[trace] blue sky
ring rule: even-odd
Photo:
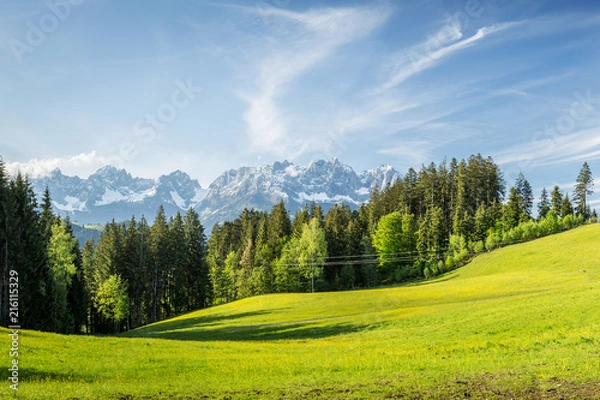
[[[478,153],[492,156],[503,168],[509,185],[521,170],[537,190],[557,184],[570,191],[583,161],[589,162],[593,172],[600,175],[600,2],[483,0],[329,1],[273,0],[234,1],[164,0],[118,2],[107,0],[24,0],[0,3],[0,153],[11,170],[20,169],[36,176],[58,167],[65,173],[86,176],[107,163],[128,169],[134,176],[153,177],[181,168],[206,186],[225,169],[286,159],[301,164],[313,159],[335,157],[361,171],[387,162],[403,172],[410,166]]]

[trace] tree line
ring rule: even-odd
[[[313,201],[291,217],[282,200],[269,211],[245,210],[234,220],[215,224],[208,239],[194,209],[168,218],[161,206],[151,226],[145,219],[107,223],[97,242],[87,241],[81,249],[74,236],[70,220],[54,216],[48,189],[39,206],[28,178],[20,175],[10,179],[0,160],[0,261],[2,269],[0,320],[7,325],[8,271],[15,269],[19,272],[22,325],[27,328],[67,333],[102,333],[130,329],[189,311],[250,296],[270,293],[344,290],[432,277],[457,267],[479,252],[561,231],[598,218],[590,208],[588,198],[593,192],[593,177],[588,164],[584,163],[574,188],[573,201],[556,186],[550,194],[543,188],[534,218],[534,198],[531,186],[521,173],[508,191],[501,171],[491,158],[474,155],[465,160],[429,164],[418,171],[410,168],[402,178],[383,188],[373,188],[370,200],[354,211],[347,204],[337,204],[326,211]]]

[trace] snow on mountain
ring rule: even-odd
[[[297,166],[285,161],[259,167],[243,167],[239,169],[226,171],[211,184],[207,195],[197,208],[205,226],[210,227],[216,222],[235,219],[245,207],[269,211],[273,205],[283,200],[289,211],[293,214],[312,201],[318,203],[326,210],[337,203],[345,203],[355,210],[362,203],[368,201],[371,190],[375,185],[382,187],[398,179],[399,175],[391,166],[381,166],[375,169],[356,174],[353,169],[334,158],[329,161],[320,160],[311,162],[305,166]]]
[[[108,166],[100,169],[86,179],[64,175],[58,170],[53,171],[50,176],[32,180],[35,192],[40,197],[47,186],[50,190],[53,205],[58,215],[67,216],[80,223],[103,223],[111,220],[122,221],[128,220],[134,215],[139,219],[143,213],[148,220],[152,221],[160,205],[163,205],[168,215],[173,215],[178,211],[184,211],[191,207],[197,206],[206,193],[196,180],[192,180],[187,174],[179,171],[153,179],[135,178],[123,169]]]
[[[326,210],[337,203],[344,203],[355,209],[368,200],[373,186],[383,187],[397,179],[399,175],[391,166],[386,165],[358,174],[350,167],[336,159],[313,161],[303,167],[285,161],[257,167],[245,167],[226,171],[206,189],[184,172],[178,171],[153,179],[132,177],[127,171],[109,166],[100,169],[86,179],[64,175],[57,169],[50,176],[33,180],[34,189],[40,197],[47,185],[49,187],[55,210],[60,215],[67,215],[80,223],[104,223],[111,220],[126,221],[135,215],[138,221],[142,213],[151,224],[160,205],[164,207],[167,215],[173,215],[178,211],[185,212],[190,206],[197,210],[208,233],[215,223],[236,218],[244,208],[268,210],[282,199],[292,215],[313,200]]]

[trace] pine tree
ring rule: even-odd
[[[164,209],[161,204],[158,211],[155,219],[150,231],[150,249],[152,261],[151,290],[152,295],[151,304],[150,321],[153,322],[161,320],[165,303],[167,270],[169,261],[169,257],[168,228]]]
[[[292,224],[292,236],[296,237],[300,237],[304,226],[304,224],[308,223],[310,219],[308,208],[304,207],[295,214]]]
[[[348,229],[352,218],[352,210],[346,205],[341,205],[335,204],[326,214],[324,222],[324,228],[327,245],[328,256],[337,258],[348,255],[350,246],[349,239],[349,233]],[[336,276],[339,276],[343,265],[330,265],[325,268],[324,273],[324,280],[329,283],[332,289],[338,289],[333,284]]]
[[[73,324],[70,328],[70,333],[81,333],[87,321],[89,297],[89,293],[87,292],[84,277],[82,254],[78,241],[74,234],[71,222],[68,216],[64,219],[65,230],[71,238],[70,242],[72,246],[71,252],[75,255],[74,263],[75,267],[75,273],[71,278],[71,283],[68,287],[67,302],[68,313],[73,317]]]
[[[510,188],[509,202],[504,206],[503,221],[503,225],[505,232],[519,225],[519,223],[523,220],[523,216],[526,215],[526,211],[523,208],[524,201],[518,190],[514,187]]]
[[[85,290],[88,296],[88,300],[86,310],[87,317],[86,324],[86,332],[91,333],[95,333],[94,311],[91,294],[93,293],[93,285],[95,265],[94,263],[95,255],[95,248],[93,239],[89,238],[85,243],[81,251],[83,279]]]
[[[125,268],[123,248],[123,243],[125,228],[123,224],[118,224],[114,220],[106,224],[104,229],[100,235],[97,245],[94,250],[91,274],[91,278],[88,282],[89,291],[92,302],[92,308],[90,312],[90,318],[92,321],[92,331],[99,332],[107,333],[112,331],[114,321],[109,320],[96,306],[98,293],[103,284],[112,276],[120,275],[124,272]],[[91,266],[85,266],[84,262],[84,273]]]
[[[443,222],[443,213],[439,205],[428,210],[420,219],[418,225],[419,227],[417,233],[417,249],[420,254],[420,258],[425,261],[438,258],[440,255],[440,251],[444,246],[444,230],[442,226]]]
[[[578,175],[576,182],[574,193],[574,200],[577,204],[576,208],[577,214],[583,216],[584,220],[587,220],[590,216],[587,200],[589,196],[593,194],[593,178],[592,173],[587,162],[584,163]]]
[[[48,187],[46,187],[43,195],[42,204],[42,210],[40,218],[40,222],[42,234],[47,243],[49,242],[52,234],[52,227],[55,222],[55,216],[52,209],[52,204],[51,199],[50,192]]]
[[[153,301],[152,300],[153,278],[154,264],[150,245],[151,235],[151,229],[143,213],[137,226],[137,230],[139,241],[139,258],[136,270],[139,274],[138,278],[141,282],[138,289],[143,290],[142,298],[142,302],[135,305],[140,308],[137,312],[138,318],[137,326],[150,321]]]
[[[475,215],[474,222],[474,229],[472,237],[472,241],[476,243],[476,242],[481,241],[485,241],[488,234],[488,230],[492,227],[492,220],[490,211],[486,208],[485,204],[481,204],[477,211]]]
[[[532,189],[529,183],[525,178],[521,171],[518,176],[515,184],[515,188],[517,192],[520,196],[522,201],[521,208],[524,214],[526,214],[530,218],[532,213],[533,203],[534,198]]]
[[[569,215],[573,215],[573,207],[571,202],[570,202],[568,194],[566,194],[561,204],[561,215],[563,218]]]
[[[123,267],[121,270],[121,279],[127,283],[128,298],[130,303],[129,312],[127,319],[127,328],[133,328],[141,325],[144,319],[144,313],[143,308],[145,287],[144,283],[145,269],[141,259],[142,255],[142,245],[137,223],[134,216],[132,217],[127,227],[123,240]]]
[[[186,247],[186,258],[184,266],[186,281],[185,285],[188,291],[188,302],[187,307],[189,311],[208,306],[211,297],[209,277],[209,268],[206,256],[207,245],[204,232],[204,228],[200,222],[198,214],[190,207],[186,214],[184,221],[184,235]]]
[[[280,256],[283,247],[289,238],[292,232],[292,227],[288,212],[283,201],[280,201],[278,204],[274,205],[268,217],[267,230],[267,242],[269,247],[273,252],[270,260],[274,260]]]
[[[20,293],[20,305],[21,325],[28,329],[47,330],[52,330],[56,328],[58,322],[53,319],[54,295],[53,281],[48,261],[47,244],[41,231],[36,199],[31,184],[28,179],[19,174],[11,183],[10,188],[12,195],[8,197],[6,207],[8,211],[8,218],[7,222],[8,270],[13,269],[19,273]]]
[[[544,218],[551,209],[551,204],[548,198],[548,194],[545,187],[544,187],[541,192],[540,201],[538,205],[538,211],[539,219],[540,219]]]
[[[554,213],[559,217],[562,216],[562,212],[563,196],[562,192],[560,190],[559,186],[554,186],[553,190],[551,194],[551,208]]]
[[[165,269],[166,275],[166,281],[165,286],[166,290],[165,297],[165,303],[166,311],[165,318],[187,311],[188,298],[186,286],[187,282],[186,269],[186,262],[188,258],[185,237],[185,230],[182,216],[178,210],[174,218],[170,219],[168,226],[168,235],[167,239],[168,245],[168,263]]]

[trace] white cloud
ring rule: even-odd
[[[467,38],[462,40],[463,34],[460,29],[460,25],[455,21],[451,21],[439,30],[434,36],[423,42],[407,50],[402,51],[393,57],[393,71],[384,83],[371,93],[374,94],[380,93],[393,88],[415,75],[433,67],[445,59],[462,50],[472,46],[477,42],[489,35],[512,27],[519,24],[518,22],[504,23],[481,28],[474,34]]]
[[[82,153],[78,155],[70,157],[60,157],[40,159],[33,159],[26,162],[6,162],[6,169],[12,176],[16,176],[19,172],[27,175],[33,178],[48,176],[53,170],[58,169],[67,174],[72,175],[77,175],[81,177],[86,177],[98,169],[110,163],[109,159],[99,155],[94,151],[87,153]]]
[[[254,148],[258,150],[265,150],[280,156],[287,156],[304,150],[311,142],[318,146],[320,141],[315,138],[295,137],[289,131],[291,115],[282,108],[279,101],[286,96],[297,79],[330,57],[342,46],[366,36],[383,23],[389,15],[389,10],[385,8],[369,8],[365,7],[330,9],[313,9],[303,13],[299,13],[271,7],[254,10],[277,24],[283,24],[290,33],[284,37],[268,38],[272,47],[270,54],[259,59],[254,67],[256,71],[256,88],[249,93],[240,93],[240,97],[248,103],[248,110],[243,114],[248,130],[248,135]]]
[[[517,163],[536,167],[558,165],[573,162],[580,162],[594,160],[600,158],[600,128],[592,128],[561,136],[547,137],[550,135],[543,135],[547,138],[536,140],[533,136],[531,142],[514,146],[500,152],[494,157],[499,164],[504,164]]]

